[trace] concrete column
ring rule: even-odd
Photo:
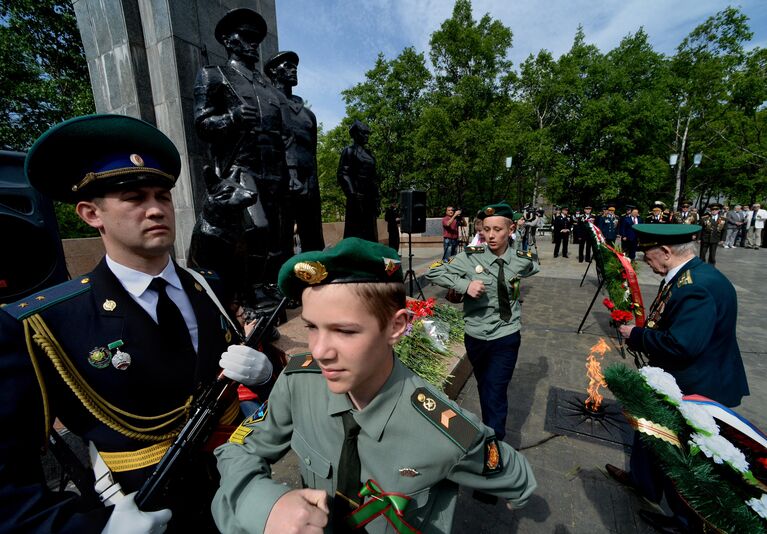
[[[206,144],[199,140],[194,130],[193,89],[197,71],[205,64],[223,64],[226,60],[226,50],[216,41],[213,33],[216,24],[227,11],[239,7],[248,7],[260,13],[267,22],[268,34],[261,46],[261,59],[268,58],[278,50],[275,0],[72,0],[86,54],[97,111],[101,113],[117,113],[137,117],[154,124],[175,143],[182,157],[182,172],[174,192],[177,230],[176,257],[183,262],[186,258],[195,222],[205,196],[202,168],[209,160]]]

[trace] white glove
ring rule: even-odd
[[[137,491],[126,496],[117,503],[107,523],[102,531],[102,534],[160,534],[165,531],[172,516],[171,510],[167,509],[151,512],[144,512],[138,509],[134,501]]]
[[[225,376],[246,386],[265,384],[271,377],[273,372],[273,367],[271,363],[263,353],[244,345],[230,345],[226,352],[222,353],[219,365],[222,369]]]

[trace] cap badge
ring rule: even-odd
[[[401,266],[401,261],[388,258],[382,258],[385,266],[385,271],[388,276],[390,276],[397,272]]]
[[[484,211],[485,215],[490,216],[494,214],[495,213],[495,209],[491,207],[487,207]]]
[[[140,155],[136,154],[131,154],[129,157],[130,160],[135,166],[142,167],[145,165],[143,158]]]
[[[297,262],[293,269],[296,276],[303,281],[311,285],[319,283],[325,279],[328,275],[328,273],[325,267],[322,263],[315,261],[310,261],[308,262]]]
[[[117,306],[116,302],[114,300],[108,299],[106,300],[105,300],[102,306],[104,310],[110,312],[114,310]]]

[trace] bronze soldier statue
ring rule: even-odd
[[[264,70],[276,89],[283,93],[285,97],[282,102],[282,115],[285,134],[286,163],[289,175],[288,194],[288,219],[296,224],[302,251],[321,250],[325,247],[322,228],[321,203],[316,161],[317,139],[317,122],[314,113],[306,107],[302,98],[293,94],[293,87],[297,85],[297,67],[299,63],[299,56],[294,51],[280,51],[265,63]]]
[[[346,217],[344,233],[344,238],[351,237],[357,237],[374,242],[378,242],[377,221],[380,199],[375,157],[366,147],[370,133],[370,127],[356,119],[349,130],[354,143],[345,148],[341,155],[337,175],[338,182],[346,196]]]
[[[244,243],[247,250],[247,285],[255,288],[256,308],[271,306],[277,300],[268,287],[274,284],[280,267],[292,254],[292,225],[284,215],[287,198],[287,170],[285,164],[284,130],[280,103],[283,97],[263,76],[256,65],[259,59],[258,47],[268,31],[264,19],[254,11],[244,7],[229,12],[216,24],[215,37],[226,48],[229,59],[225,65],[202,67],[195,84],[195,124],[199,136],[210,143],[216,173],[220,180],[230,179],[257,193],[258,197],[255,203],[247,208]],[[242,288],[248,295],[251,288]]]

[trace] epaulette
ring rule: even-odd
[[[692,284],[693,280],[691,274],[689,270],[686,271],[680,275],[677,281],[677,287],[681,287],[685,285]]]
[[[444,262],[442,260],[438,260],[429,265],[429,269],[437,268],[438,267],[442,266]]]
[[[485,247],[481,245],[472,245],[464,247],[464,251],[468,254],[482,253],[485,249]]]
[[[534,262],[538,262],[538,255],[531,252],[533,251],[530,250],[526,251],[518,250],[516,251],[517,257],[524,258],[528,259]]]
[[[306,372],[314,373],[318,373],[322,372],[317,363],[312,356],[310,352],[298,354],[289,357],[287,364],[283,372],[287,374]]]
[[[20,321],[29,317],[59,303],[91,290],[90,275],[84,275],[79,277],[46,289],[3,307],[3,311]]]
[[[219,280],[220,278],[216,272],[211,270],[204,269],[198,268],[194,267],[196,268],[189,268],[191,269],[198,273],[207,279],[212,280]]]
[[[452,441],[461,448],[465,453],[475,441],[480,429],[461,413],[457,412],[437,395],[426,388],[420,387],[415,390],[411,397],[411,402],[415,409]]]

